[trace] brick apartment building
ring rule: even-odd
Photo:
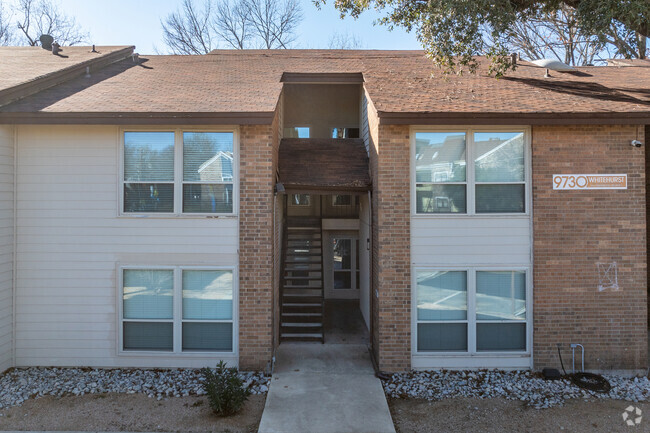
[[[199,367],[223,359],[243,369],[269,368],[277,346],[288,340],[328,342],[325,323],[337,307],[328,300],[351,299],[369,337],[369,346],[381,371],[401,371],[413,368],[540,368],[558,365],[556,345],[583,344],[587,369],[639,371],[648,368],[647,295],[646,145],[650,122],[650,63],[639,61],[624,66],[586,67],[563,73],[522,61],[517,70],[498,80],[483,73],[443,77],[419,51],[347,51],[325,50],[216,51],[206,56],[134,56],[132,47],[66,47],[60,57],[36,47],[0,48],[0,335],[0,371],[12,366]]]

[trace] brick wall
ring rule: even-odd
[[[645,148],[632,148],[629,143],[640,135],[643,142],[643,128],[634,126],[541,126],[533,128],[532,149],[534,244],[534,368],[560,367],[555,343],[563,343],[565,364],[570,361],[569,342],[584,344],[586,369],[641,369],[647,367],[647,334],[645,166]],[[552,190],[552,174],[628,174],[628,190],[556,191]],[[599,277],[596,262],[617,262],[619,291],[598,291]]]
[[[368,141],[367,145],[369,156],[369,168],[372,181],[371,210],[371,254],[370,263],[371,267],[370,272],[370,332],[373,354],[377,361],[379,358],[379,350],[380,344],[378,332],[378,319],[379,313],[377,299],[375,294],[378,289],[378,210],[378,187],[377,178],[378,166],[379,120],[375,109],[367,95],[363,100],[367,103]]]
[[[411,368],[411,283],[410,260],[410,158],[409,127],[405,125],[378,125],[378,155],[376,169],[375,208],[378,212],[375,224],[377,231],[374,253],[376,258],[376,267],[378,298],[377,302],[378,322],[375,329],[379,340],[378,357],[379,368],[383,371],[403,371]]]
[[[241,127],[240,148],[240,203],[239,302],[239,337],[240,369],[265,369],[272,358],[273,340],[273,208],[274,165],[276,161],[273,150],[277,150],[277,141],[274,137],[274,125],[246,125]]]

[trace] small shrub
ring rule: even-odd
[[[236,368],[227,368],[225,362],[221,361],[216,366],[215,370],[204,368],[201,370],[202,378],[202,384],[206,393],[212,411],[218,416],[231,416],[239,411],[250,394],[249,390],[245,388]]]

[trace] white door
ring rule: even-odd
[[[325,280],[326,291],[325,296],[329,299],[359,299],[359,241],[357,232],[330,232],[326,237],[328,241],[326,251],[325,261],[327,276]]]

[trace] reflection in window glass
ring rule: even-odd
[[[525,185],[523,184],[477,184],[475,189],[476,193],[476,213],[521,213],[525,212]]]
[[[284,129],[283,133],[284,138],[310,138],[310,127],[288,127]]]
[[[333,195],[332,198],[332,205],[335,206],[351,206],[352,204],[352,196],[350,195]]]
[[[138,350],[169,351],[173,350],[173,328],[171,320],[173,319],[173,270],[148,270],[130,269],[123,271],[123,319],[123,350]]]
[[[233,213],[233,184],[183,184],[183,213]]]
[[[124,212],[147,212],[153,213],[160,212],[171,213],[174,209],[173,186],[174,178],[174,132],[124,132]]]
[[[417,213],[466,213],[466,185],[462,184],[418,184],[416,188],[416,209]]]
[[[477,182],[524,182],[525,178],[524,169],[524,132],[497,132],[495,133],[474,133],[475,161],[475,177]]]
[[[232,271],[200,270],[184,270],[182,274],[183,319],[202,320],[227,320],[232,319],[233,279]]]
[[[418,132],[416,135],[416,158],[415,162],[416,176],[416,182],[432,182],[436,183],[455,182],[466,182],[466,144],[465,133],[459,132],[450,133],[444,132]]]
[[[526,274],[522,271],[476,271],[476,320],[526,320]]]
[[[291,204],[295,206],[310,206],[310,201],[311,199],[309,194],[292,194],[291,199]]]
[[[172,319],[173,289],[173,272],[170,270],[142,270],[130,269],[123,272],[123,317],[126,319]]]
[[[417,320],[424,321],[467,320],[467,271],[434,271],[426,272],[422,271],[417,273]]]
[[[124,212],[157,212],[172,213],[174,210],[174,196],[173,198],[174,185],[161,183],[154,184],[146,183],[124,183]]]
[[[124,181],[129,182],[174,182],[174,138],[175,134],[172,132],[124,132]]]
[[[183,180],[195,182],[233,182],[233,162],[234,158],[233,149],[233,142],[234,138],[232,132],[207,133],[203,132],[183,132]]]

